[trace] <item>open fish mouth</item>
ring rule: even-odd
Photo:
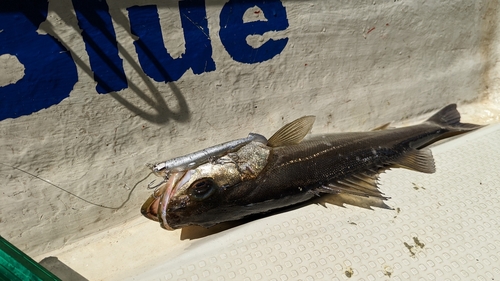
[[[168,207],[170,200],[177,189],[179,187],[186,183],[191,177],[193,173],[193,170],[186,171],[178,172],[171,173],[169,177],[165,184],[163,184],[160,188],[156,189],[146,202],[142,205],[141,209],[141,213],[146,217],[152,220],[160,222],[160,225],[164,228],[168,230],[175,230],[168,223],[167,217],[167,213]]]

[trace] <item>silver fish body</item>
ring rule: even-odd
[[[147,217],[160,222],[161,226],[167,229],[174,229],[189,225],[198,225],[209,227],[221,222],[235,220],[254,214],[281,208],[306,201],[322,193],[336,194],[345,193],[362,196],[384,197],[377,187],[378,174],[383,171],[392,167],[403,167],[426,173],[433,173],[435,169],[432,153],[425,146],[440,139],[476,129],[478,125],[459,123],[460,117],[455,105],[449,105],[421,124],[408,127],[376,131],[332,134],[300,141],[310,129],[315,118],[303,119],[299,122],[294,121],[278,131],[266,144],[259,142],[250,142],[239,149],[220,157],[214,161],[179,173],[145,202],[141,210]]]

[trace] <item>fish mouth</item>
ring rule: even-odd
[[[193,173],[193,170],[172,173],[166,183],[156,190],[152,194],[141,207],[141,213],[147,218],[156,221],[160,222],[161,227],[168,230],[174,230],[174,228],[169,225],[167,215],[168,206],[171,200],[172,196],[178,188],[184,185],[191,177]]]

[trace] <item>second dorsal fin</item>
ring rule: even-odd
[[[285,125],[274,134],[268,141],[268,146],[272,147],[276,147],[288,145],[296,144],[300,143],[305,136],[309,133],[313,125],[315,120],[315,116],[304,116],[289,123]]]
[[[388,122],[388,123],[381,125],[375,128],[371,129],[371,131],[376,131],[385,130],[389,128],[390,128],[391,122]]]

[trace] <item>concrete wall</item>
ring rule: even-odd
[[[255,132],[269,136],[283,124],[303,115],[314,114],[318,117],[312,133],[368,129],[387,122],[417,115],[451,103],[465,103],[483,101],[498,102],[499,47],[498,40],[498,0],[480,1],[415,1],[395,0],[371,1],[291,0],[216,1],[188,0],[183,1],[95,0],[84,1],[54,0],[49,2],[20,0],[0,6],[0,175],[1,181],[0,234],[31,255],[42,253],[139,216],[139,207],[151,192],[145,188],[153,178],[144,164],[163,160]]]

